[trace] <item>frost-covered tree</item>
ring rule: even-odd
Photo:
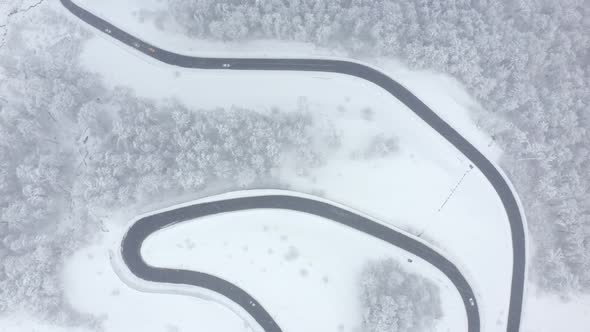
[[[130,203],[166,192],[171,193],[183,190],[200,190],[212,182],[233,183],[241,187],[252,185],[256,180],[271,178],[271,172],[287,155],[294,156],[293,162],[313,166],[308,161],[309,156],[317,156],[321,145],[319,138],[312,139],[313,126],[309,112],[303,111],[264,114],[241,108],[206,110],[190,110],[178,103],[168,102],[157,104],[138,98],[126,90],[121,90],[110,99],[104,98],[99,106],[94,102],[90,113],[83,106],[78,117],[80,124],[80,135],[85,137],[83,147],[88,153],[82,173],[73,193],[106,206],[120,202]]]
[[[432,327],[434,321],[442,316],[441,303],[439,289],[433,282],[418,275],[406,272],[394,259],[387,258],[368,262],[361,273],[361,301],[363,313],[363,332],[374,332],[421,331]]]

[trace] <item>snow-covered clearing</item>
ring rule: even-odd
[[[140,292],[128,286],[118,275],[114,264],[110,261],[111,250],[116,250],[125,231],[128,220],[122,220],[115,218],[118,222],[105,225],[110,232],[105,233],[101,242],[87,248],[77,253],[68,264],[64,273],[65,282],[68,286],[66,294],[69,301],[80,311],[91,313],[104,319],[104,325],[105,331],[144,331],[148,332],[175,331],[192,331],[197,326],[204,331],[230,331],[234,332],[249,331],[239,317],[222,305],[211,302],[207,302],[188,296]]]
[[[374,216],[399,228],[413,231],[434,244],[462,270],[475,290],[479,302],[484,331],[497,331],[505,324],[512,264],[509,225],[499,199],[484,177],[476,170],[470,170],[468,161],[408,109],[384,91],[365,81],[342,75],[322,73],[276,72],[242,72],[186,70],[159,63],[113,40],[101,33],[87,44],[82,60],[89,70],[101,73],[107,86],[131,86],[139,96],[160,99],[174,97],[195,108],[207,108],[236,105],[268,112],[275,106],[286,111],[305,97],[318,121],[331,122],[341,136],[343,147],[339,155],[331,157],[324,166],[307,174],[301,174],[288,165],[276,171],[276,176],[294,190],[306,192],[321,192],[323,196]],[[407,86],[490,156],[497,157],[500,153],[488,144],[492,141],[479,131],[468,117],[468,109],[478,107],[450,78],[424,72],[418,73],[407,71],[400,64],[379,61],[392,76]],[[118,26],[154,44],[176,52],[209,55],[229,52],[235,56],[254,55],[244,51],[248,46],[227,45],[223,48],[214,48],[214,44],[187,40],[168,30],[158,31],[149,20],[141,22],[130,13],[140,8],[138,0],[124,3],[109,1],[79,1]],[[352,158],[379,133],[398,138],[399,152],[387,158]],[[288,54],[292,56],[317,55],[314,49],[302,44],[265,42],[251,48],[273,50],[266,55]],[[147,294],[141,302],[158,308],[158,296]],[[465,175],[464,180],[447,204],[440,208],[457,183]],[[142,2],[141,7],[146,8],[159,2]],[[350,307],[346,301],[337,301],[340,305]],[[177,203],[178,199],[171,198],[171,203]]]

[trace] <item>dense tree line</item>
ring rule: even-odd
[[[363,332],[402,332],[423,331],[431,329],[436,319],[442,317],[440,294],[438,287],[429,280],[421,276],[407,272],[393,259],[389,258],[367,262],[361,274],[361,301],[363,312]]]
[[[244,188],[250,186],[257,180],[267,180],[273,177],[273,169],[279,167],[283,161],[288,159],[292,166],[308,167],[319,166],[323,162],[320,152],[327,152],[329,148],[323,149],[319,141],[320,134],[313,140],[314,130],[310,113],[302,112],[264,114],[236,107],[228,109],[190,110],[176,102],[158,104],[135,97],[130,91],[120,90],[109,99],[84,105],[78,116],[79,131],[84,140],[85,157],[79,178],[74,187],[74,194],[102,206],[127,205],[164,193],[197,192],[212,183],[220,183],[231,188]]]
[[[81,32],[73,26],[55,24],[55,17],[44,17],[35,24],[55,26],[50,32],[35,40],[26,38],[24,31],[35,33],[34,29],[27,29],[22,23],[12,25],[5,44],[0,50],[0,277],[0,313],[10,310],[25,310],[39,317],[64,322],[80,318],[70,312],[62,294],[60,276],[64,257],[70,254],[93,226],[91,222],[72,223],[78,214],[65,219],[72,182],[71,169],[74,159],[68,147],[61,144],[62,140],[68,136],[70,114],[82,100],[93,97],[91,91],[101,92],[93,84],[67,61],[80,52],[78,40],[83,37]],[[37,42],[35,49],[30,46]]]
[[[590,164],[589,136],[590,70],[590,7],[585,0],[552,1],[548,0],[497,1],[491,0],[320,0],[281,1],[277,0],[169,0],[170,14],[193,36],[227,40],[273,38],[313,42],[319,45],[335,47],[357,55],[396,56],[413,68],[430,69],[455,75],[482,103],[487,112],[477,115],[483,127],[492,133],[505,152],[503,166],[509,173],[523,199],[536,250],[534,268],[537,283],[547,289],[565,291],[590,290],[590,177],[588,171]]]

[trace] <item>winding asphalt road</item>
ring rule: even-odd
[[[78,6],[70,0],[61,0],[62,5],[80,19],[99,30],[151,57],[168,64],[188,68],[235,70],[307,71],[316,72],[330,72],[354,76],[369,81],[385,90],[399,100],[462,153],[487,179],[500,197],[510,224],[513,253],[513,264],[511,290],[508,312],[507,332],[519,331],[523,297],[526,260],[525,247],[525,232],[521,213],[517,201],[508,184],[501,174],[487,158],[446,122],[402,85],[376,69],[354,62],[339,60],[311,59],[231,58],[208,58],[183,55],[164,50],[137,38]],[[151,232],[176,222],[195,218],[217,212],[209,204],[205,203],[144,218],[131,228],[123,243],[123,256],[131,271],[142,279],[159,282],[178,283],[201,286],[221,293],[244,307],[262,326],[267,331],[281,331],[270,315],[248,294],[236,286],[219,278],[194,271],[168,270],[148,266],[141,257],[139,249],[144,238]],[[369,223],[361,217],[327,204],[299,198],[277,196],[260,197],[224,201],[217,204],[228,211],[268,207],[298,210],[323,216],[366,232],[416,254],[425,259],[445,273],[458,289],[463,299],[468,317],[468,332],[479,332],[480,326],[477,304],[471,305],[468,300],[474,297],[470,287],[454,265],[436,252],[390,229],[375,223]]]
[[[227,297],[245,309],[261,326],[266,332],[281,332],[280,328],[268,312],[250,295],[235,285],[218,277],[206,273],[176,269],[160,268],[148,265],[142,258],[141,249],[144,240],[155,232],[175,224],[208,216],[228,212],[256,209],[281,209],[301,212],[319,216],[347,226],[382,240],[424,259],[445,274],[458,290],[465,306],[469,332],[478,332],[480,328],[478,307],[472,289],[456,266],[444,257],[426,245],[377,222],[349,211],[321,201],[296,196],[282,195],[258,195],[196,204],[144,217],[134,223],[123,238],[121,251],[123,260],[132,273],[142,279],[154,282],[195,285],[212,290]]]

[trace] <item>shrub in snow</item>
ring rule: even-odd
[[[394,259],[382,259],[368,262],[361,273],[361,301],[363,313],[363,332],[408,332],[424,330],[432,326],[435,320],[441,317],[442,313],[439,289],[434,283],[418,275],[406,272]]]

